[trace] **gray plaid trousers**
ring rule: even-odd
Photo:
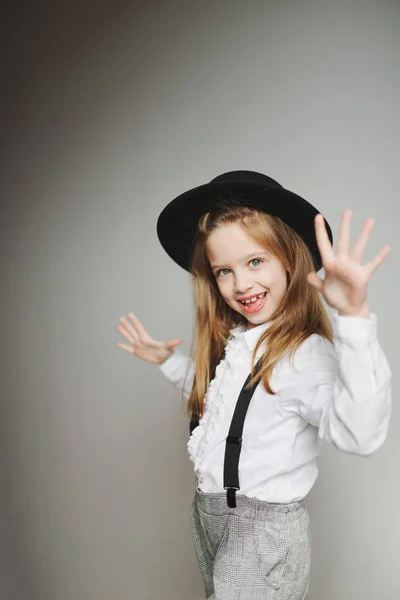
[[[207,600],[304,600],[308,590],[311,561],[311,539],[309,514],[304,500],[287,504],[271,504],[241,495],[236,496],[237,508],[228,508],[225,493],[215,494],[202,493],[197,486],[192,508],[191,523],[196,553],[204,585]]]

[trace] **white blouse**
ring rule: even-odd
[[[377,338],[377,319],[374,313],[368,319],[340,316],[335,311],[333,318],[334,345],[315,333],[303,342],[294,355],[294,367],[290,363],[288,357],[281,359],[274,369],[270,384],[276,395],[268,395],[261,381],[256,388],[246,414],[239,465],[240,494],[275,503],[287,503],[305,497],[313,486],[318,473],[316,458],[320,452],[322,439],[331,442],[339,449],[358,455],[369,455],[382,445],[387,435],[391,410],[391,371]],[[193,462],[199,487],[205,493],[223,492],[223,469],[226,439],[238,397],[251,368],[252,352],[260,335],[268,328],[268,322],[249,330],[241,325],[232,329],[226,348],[225,358],[219,363],[206,395],[204,415],[190,437],[188,444],[189,456]],[[193,385],[194,365],[192,360],[177,349],[158,369],[188,397]],[[256,354],[257,360],[265,350],[265,341]]]

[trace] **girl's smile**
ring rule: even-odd
[[[247,313],[255,313],[260,311],[265,305],[267,301],[267,291],[258,295],[251,296],[251,300],[247,300],[247,303],[239,299],[239,302],[242,306],[243,310]]]

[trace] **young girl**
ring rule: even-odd
[[[330,226],[312,205],[263,174],[245,171],[227,173],[174,199],[160,214],[157,226],[159,240],[170,257],[192,275],[196,312],[196,334],[192,361],[178,350],[179,338],[164,343],[153,340],[132,312],[117,328],[132,345],[118,344],[122,349],[155,365],[184,392],[192,422],[188,448],[196,473],[196,489],[191,511],[194,541],[207,599],[220,600],[301,600],[307,595],[310,569],[310,524],[305,499],[317,477],[316,461],[323,439],[334,443],[340,450],[366,456],[381,446],[387,434],[391,408],[390,369],[377,339],[376,315],[370,312],[367,299],[367,282],[390,253],[387,245],[375,258],[363,266],[362,259],[374,222],[367,220],[355,245],[350,248],[350,211],[343,212],[336,254],[333,250]],[[332,326],[320,297],[334,310]],[[316,273],[323,265],[326,279],[321,280]]]

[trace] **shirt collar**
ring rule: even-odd
[[[248,330],[245,324],[240,324],[230,330],[232,337],[236,339],[242,339],[245,341],[249,351],[253,351],[255,347],[258,340],[264,332],[268,329],[271,324],[270,320],[255,327]]]

